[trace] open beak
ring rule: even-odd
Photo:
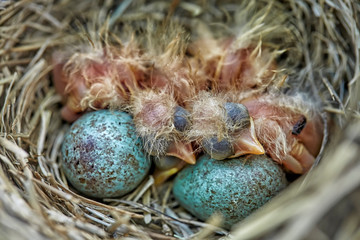
[[[253,120],[250,116],[250,127],[246,129],[242,130],[238,137],[238,140],[235,142],[234,147],[234,155],[233,155],[228,158],[233,158],[248,154],[260,155],[265,154],[265,151],[263,147],[258,140],[256,136],[254,124]]]
[[[171,156],[177,157],[178,158],[189,164],[195,164],[196,162],[196,158],[193,152],[194,152],[192,147],[191,143],[176,142],[172,142],[174,143],[171,143],[166,154],[166,155]]]

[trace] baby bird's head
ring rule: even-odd
[[[254,125],[252,119],[249,115],[247,108],[242,104],[226,101],[226,99],[219,96],[215,96],[209,92],[200,92],[193,102],[191,113],[192,123],[190,131],[188,133],[188,137],[198,143],[199,146],[213,158],[219,160],[235,157],[246,154],[263,154],[264,150],[257,138],[255,134]]]
[[[154,90],[145,90],[139,92],[133,96],[130,112],[131,112],[134,118],[134,123],[138,134],[143,141],[144,150],[149,154],[160,160],[167,156],[171,156],[180,159],[189,164],[194,164],[196,160],[192,148],[191,143],[187,142],[185,138],[185,133],[188,129],[190,125],[189,113],[183,107],[179,106],[172,94],[166,91]]]
[[[314,163],[316,157],[320,150],[322,144],[324,127],[323,121],[315,103],[307,100],[304,95],[299,93],[296,95],[290,96],[278,92],[274,93],[269,92],[254,97],[243,100],[242,103],[248,108],[250,115],[254,120],[255,130],[260,142],[264,147],[267,154],[271,156],[273,160],[278,162],[284,166],[287,170],[298,174],[302,174],[308,171]]]

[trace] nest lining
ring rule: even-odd
[[[0,236],[5,236],[9,239],[101,239],[124,238],[151,239],[201,238],[272,239],[333,238],[347,239],[359,237],[359,208],[349,211],[359,199],[359,140],[360,132],[358,120],[359,83],[359,28],[360,4],[347,1],[289,1],[285,2],[249,1],[239,4],[234,1],[198,1],[192,2],[178,1],[124,1],[120,4],[113,1],[38,1],[0,1],[0,102],[1,109],[0,140]],[[51,82],[52,52],[85,43],[96,44],[104,42],[102,38],[108,36],[113,39],[141,35],[141,29],[149,28],[149,18],[157,25],[169,20],[180,24],[191,37],[240,33],[247,33],[250,28],[256,28],[251,36],[258,39],[261,35],[263,43],[275,49],[279,47],[288,50],[278,58],[288,77],[289,91],[309,91],[316,101],[321,101],[330,120],[329,129],[330,141],[320,157],[320,165],[296,182],[263,208],[236,226],[229,232],[218,228],[219,219],[215,216],[206,223],[197,221],[178,206],[171,193],[171,181],[158,189],[153,185],[154,181],[150,175],[133,193],[118,199],[92,200],[78,194],[69,187],[59,165],[59,151],[66,126],[60,117],[61,98],[57,95]],[[266,23],[272,26],[277,21],[285,27],[262,29],[262,16],[267,16]],[[213,23],[210,31],[203,27],[204,23]],[[233,26],[245,19],[247,23],[237,28]],[[345,224],[327,220],[333,218],[341,219]],[[282,15],[270,14],[277,9]],[[267,31],[272,31],[277,34],[263,34]],[[149,42],[148,48],[157,49]],[[134,27],[140,31],[132,34]]]

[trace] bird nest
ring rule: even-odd
[[[0,235],[8,239],[177,239],[219,239],[360,239],[360,233],[360,163],[358,158],[360,154],[359,93],[360,40],[359,29],[360,5],[357,1],[338,0],[266,1],[209,1],[155,1],[135,0],[114,1],[22,0],[18,1],[4,0],[0,2],[0,104],[1,109],[0,138]],[[94,46],[99,43],[120,42],[124,39],[137,38],[149,43],[155,39],[157,43],[168,42],[177,37],[172,28],[181,29],[184,42],[203,36],[232,35],[250,41],[260,42],[270,48],[281,52],[277,57],[278,67],[285,76],[286,91],[300,91],[309,93],[314,100],[321,103],[327,123],[323,147],[314,167],[305,175],[294,181],[290,186],[259,210],[229,230],[219,228],[219,219],[215,216],[206,222],[197,220],[180,207],[171,193],[172,180],[156,187],[152,175],[148,176],[132,193],[120,198],[95,200],[82,196],[69,186],[60,167],[60,147],[68,124],[60,119],[61,99],[52,84],[53,52],[70,51],[81,45]],[[151,43],[146,46],[160,52],[167,50],[165,45]],[[156,28],[166,24],[169,30],[167,34],[157,33]],[[150,25],[154,30],[153,34],[142,34],[148,31]]]

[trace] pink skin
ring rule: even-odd
[[[211,39],[201,39],[194,43],[189,48],[189,52],[195,56],[194,60],[191,61],[192,69],[201,70],[203,76],[208,79],[208,83],[204,85],[205,81],[200,81],[200,89],[206,90],[210,81],[211,88],[219,92],[224,92],[230,90],[238,90],[242,91],[260,88],[269,84],[276,68],[276,63],[270,60],[270,54],[262,49],[255,49],[255,46],[251,46],[235,49],[234,46],[234,38],[228,38],[219,40]],[[262,53],[258,57],[258,51]]]
[[[155,99],[156,103],[150,102],[145,102],[140,113],[134,116],[136,118],[141,119],[141,124],[153,130],[154,131],[158,131],[165,125],[169,125],[170,123],[166,121],[165,123],[164,120],[168,118],[167,117],[168,113],[169,115],[169,110],[166,105],[162,104],[158,104],[160,103],[156,100],[162,100],[160,99]]]
[[[265,151],[276,161],[283,164],[286,169],[297,174],[302,174],[308,171],[314,163],[316,157],[320,150],[323,137],[323,129],[324,127],[319,116],[316,116],[312,119],[307,119],[307,122],[303,130],[297,135],[292,134],[292,130],[297,121],[303,117],[301,114],[292,112],[291,110],[282,108],[277,106],[260,102],[256,99],[250,99],[242,103],[248,108],[250,116],[253,117],[255,124],[259,124],[262,126],[256,128],[258,137],[260,142],[264,147]],[[279,128],[286,136],[287,148],[279,154],[276,154],[276,145],[271,141],[267,141],[266,138],[275,139],[279,132]]]
[[[219,89],[226,89],[235,87],[236,88],[250,88],[255,84],[251,80],[255,74],[254,70],[248,58],[249,58],[250,50],[248,49],[240,49],[234,52],[227,52],[222,63],[222,68],[220,73],[219,80],[217,81]]]
[[[195,84],[189,75],[189,71],[188,67],[182,64],[178,64],[180,65],[174,66],[170,69],[165,69],[168,71],[163,71],[157,68],[153,69],[149,75],[150,82],[147,84],[147,88],[154,89],[160,89],[174,96],[177,102],[181,106],[186,105],[187,100],[191,99],[196,93],[196,88]],[[200,78],[192,76],[197,79],[195,80],[200,82]]]
[[[275,68],[275,63],[271,63],[262,75],[257,76],[258,73],[265,70],[260,68],[265,64],[264,59],[255,57],[251,55],[254,50],[253,48],[245,48],[234,51],[228,51],[225,55],[222,63],[218,81],[217,82],[218,86],[217,86],[220,91],[236,89],[242,90],[258,88],[262,85],[267,85],[269,82],[273,74],[272,70],[276,69]],[[258,79],[259,78],[258,82],[254,81],[254,79]]]
[[[57,57],[57,53],[54,54],[53,59],[54,63],[53,78],[56,91],[65,99],[65,105],[61,111],[63,119],[69,122],[73,122],[83,114],[90,106],[85,107],[80,105],[80,103],[85,96],[91,96],[97,100],[91,101],[91,107],[98,108],[105,108],[107,103],[111,101],[113,97],[116,97],[125,101],[129,100],[131,94],[139,88],[138,82],[144,77],[142,72],[134,68],[128,64],[113,60],[109,61],[104,50],[103,60],[98,62],[87,59],[83,64],[82,68],[75,72],[69,74],[65,71],[65,62],[59,62],[60,56]],[[66,67],[71,70],[76,68],[75,64]],[[116,96],[111,91],[115,85],[116,89]]]

